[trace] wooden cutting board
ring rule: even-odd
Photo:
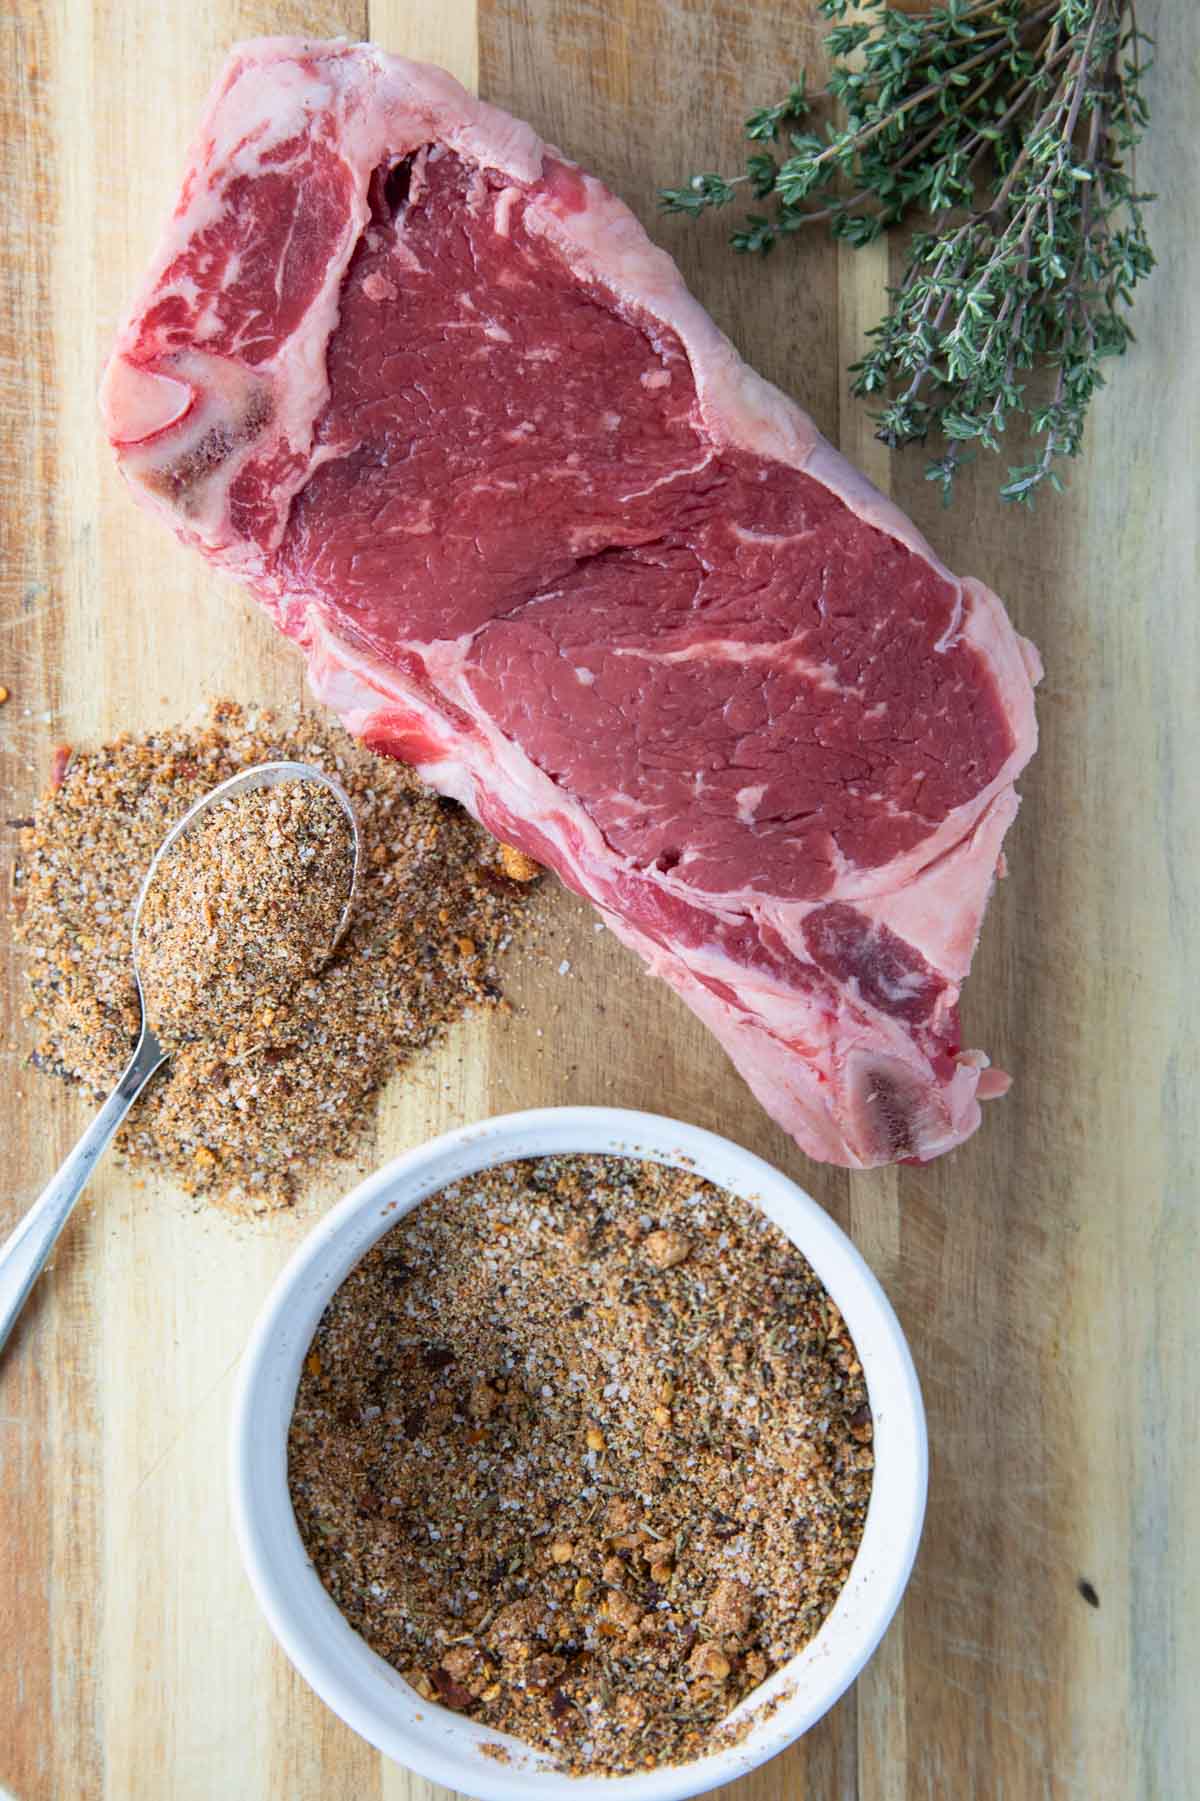
[[[933,1479],[926,1537],[904,1610],[859,1684],[798,1747],[736,1787],[737,1801],[1185,1799],[1200,1793],[1197,1570],[1196,1246],[1198,601],[1196,516],[1200,150],[1195,133],[1200,24],[1192,8],[1148,0],[1142,23],[1159,35],[1152,135],[1138,173],[1164,196],[1153,218],[1161,269],[1138,308],[1139,347],[1114,370],[1067,497],[1031,517],[1001,508],[988,465],[943,515],[916,458],[888,463],[845,389],[844,367],[881,306],[885,261],[811,241],[760,266],[728,255],[722,221],[702,230],[655,215],[655,189],[698,168],[735,164],[739,118],[819,56],[820,22],[776,0],[315,0],[311,2],[20,0],[0,17],[3,461],[0,519],[3,816],[20,817],[46,777],[50,745],[190,717],[213,695],[305,704],[299,661],[250,607],[131,506],[100,438],[94,395],[118,313],[155,240],[201,100],[230,40],[263,32],[347,33],[444,62],[601,174],[636,207],[740,346],[912,512],[952,566],[985,576],[1045,653],[1042,741],[966,1001],[967,1032],[1017,1078],[970,1145],[933,1167],[852,1177],[809,1164],[755,1107],[700,1026],[561,894],[552,910],[552,955],[514,970],[512,1019],[473,1022],[384,1103],[376,1160],[465,1118],[535,1103],[605,1101],[666,1111],[728,1133],[792,1172],[852,1231],[887,1287],[911,1337],[929,1408]],[[239,1570],[227,1518],[223,1458],[233,1367],[272,1276],[331,1195],[257,1228],[238,1227],[110,1165],[95,1180],[0,1369],[0,1781],[21,1801],[445,1801],[445,1793],[382,1761],[317,1701],[274,1647]],[[6,1094],[0,1234],[33,1197],[83,1124],[78,1098],[26,1069],[18,977],[8,966],[3,1037]]]

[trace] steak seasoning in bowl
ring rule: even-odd
[[[732,1779],[794,1738],[835,1700],[878,1641],[908,1576],[924,1509],[925,1441],[919,1395],[902,1335],[877,1285],[838,1228],[786,1178],[724,1140],[668,1120],[596,1107],[517,1115],[450,1134],[374,1176],[317,1229],[279,1281],[243,1365],[233,1444],[235,1518],[250,1575],[284,1648],[335,1709],[387,1753],[438,1780],[486,1797],[599,1793],[667,1799]]]
[[[305,1360],[289,1437],[290,1489],[304,1544],[324,1586],[357,1631],[423,1695],[548,1752],[564,1770],[618,1773],[696,1758],[730,1710],[814,1637],[837,1598],[862,1537],[873,1467],[871,1418],[863,1372],[839,1311],[799,1250],[759,1211],[686,1169],[628,1156],[573,1154],[504,1162],[426,1198],[373,1248],[333,1296]]]

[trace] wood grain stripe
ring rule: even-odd
[[[52,409],[57,373],[52,319],[53,249],[59,206],[52,181],[56,36],[51,18],[29,10],[0,17],[0,163],[0,192],[28,196],[30,205],[3,209],[3,281],[0,285],[0,399],[5,425],[5,480],[0,515],[0,678],[11,695],[0,714],[4,820],[26,814],[62,696],[56,674],[63,601],[51,588],[59,533],[42,497],[56,482],[58,447]],[[57,1357],[53,1322],[36,1294],[12,1338],[0,1385],[0,1721],[0,1779],[17,1795],[47,1795],[60,1774],[74,1768],[96,1780],[96,1746],[58,1662],[86,1636],[95,1584],[85,1556],[71,1572],[55,1498],[57,1425],[88,1404],[92,1389],[86,1359]],[[42,1111],[26,1104],[27,1086],[37,1082],[21,1069],[22,1042],[15,960],[7,931],[0,939],[4,967],[3,1036],[5,1088],[9,1103],[2,1148],[7,1178],[0,1203],[0,1235],[34,1195],[25,1173],[67,1148],[69,1125],[61,1095]],[[100,1497],[91,1471],[80,1492],[79,1519],[94,1541]],[[0,824],[5,896],[9,894],[16,827]],[[58,1589],[60,1576],[78,1575],[74,1593]],[[37,1732],[13,1730],[22,1718],[38,1722]],[[69,1245],[60,1258],[64,1272],[73,1260]],[[60,1593],[67,1606],[51,1612]]]

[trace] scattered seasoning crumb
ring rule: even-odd
[[[501,843],[499,847],[500,863],[504,873],[509,879],[521,883],[526,883],[535,879],[542,871],[536,862],[514,847],[506,843]]]
[[[574,1156],[518,1161],[464,1180],[423,1201],[380,1240],[344,1282],[324,1314],[304,1366],[289,1435],[289,1484],[302,1538],[325,1587],[351,1623],[422,1695],[547,1752],[569,1772],[620,1773],[690,1760],[747,1732],[755,1719],[723,1725],[728,1713],[814,1636],[841,1591],[862,1534],[873,1473],[871,1416],[861,1366],[838,1310],[805,1260],[766,1216],[686,1170],[619,1157]]]
[[[0,684],[0,706],[6,704],[10,698],[10,690],[2,684]]]
[[[363,847],[359,886],[351,925],[335,956],[299,983],[284,1007],[248,1008],[229,1030],[186,1042],[139,1100],[117,1143],[131,1164],[169,1171],[186,1191],[247,1215],[288,1205],[332,1162],[362,1151],[373,1125],[373,1098],[386,1080],[439,1038],[469,1007],[500,1002],[496,947],[518,931],[535,887],[513,883],[501,870],[498,845],[456,804],[435,795],[405,766],[373,755],[333,724],[300,713],[288,720],[221,701],[203,725],[120,738],[96,750],[55,756],[54,782],[21,832],[14,891],[15,936],[25,951],[34,1067],[80,1083],[97,1100],[107,1094],[129,1055],[139,1018],[131,955],[132,912],[144,872],[170,826],[204,793],[250,764],[281,759],[309,762],[341,780],[355,808]],[[470,939],[475,954],[460,954],[459,939]]]
[[[166,1049],[199,1039],[222,1043],[250,1016],[273,1028],[289,1007],[296,988],[319,971],[334,949],[338,926],[351,893],[354,868],[353,834],[335,795],[319,783],[294,780],[231,796],[206,812],[195,828],[167,852],[146,895],[139,922],[137,956],[149,1022]]]

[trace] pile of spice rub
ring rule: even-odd
[[[699,1757],[747,1731],[758,1709],[722,1725],[731,1710],[814,1637],[840,1594],[861,1539],[873,1479],[873,1425],[863,1371],[839,1311],[805,1258],[764,1214],[688,1171],[634,1158],[574,1155],[513,1162],[464,1180],[421,1202],[353,1269],[326,1309],[304,1364],[289,1436],[289,1483],[300,1534],[324,1585],[355,1629],[423,1695],[544,1750],[571,1772],[618,1773]]]
[[[275,940],[294,963],[246,987],[237,979],[210,985],[200,1012],[188,1022],[196,990],[177,942],[157,974],[155,1008],[175,1020],[174,1056],[137,1104],[117,1143],[131,1164],[168,1171],[189,1193],[255,1214],[290,1204],[324,1166],[363,1151],[372,1129],[374,1097],[391,1075],[440,1038],[467,1009],[500,1001],[496,962],[527,914],[536,867],[495,843],[457,804],[436,796],[404,765],[376,757],[327,720],[298,712],[288,718],[219,701],[203,724],[130,737],[56,759],[53,784],[22,831],[14,885],[15,937],[26,953],[35,1065],[80,1083],[97,1099],[107,1094],[129,1055],[140,1017],[131,956],[132,914],[144,873],[168,829],[207,791],[252,763],[279,760],[305,761],[338,778],[353,803],[362,840],[359,886],[349,929],[332,958],[302,962],[296,934]],[[268,801],[240,854],[262,858],[265,888],[272,830],[293,850],[314,822]],[[227,854],[229,838],[218,835],[185,848],[207,860]]]

